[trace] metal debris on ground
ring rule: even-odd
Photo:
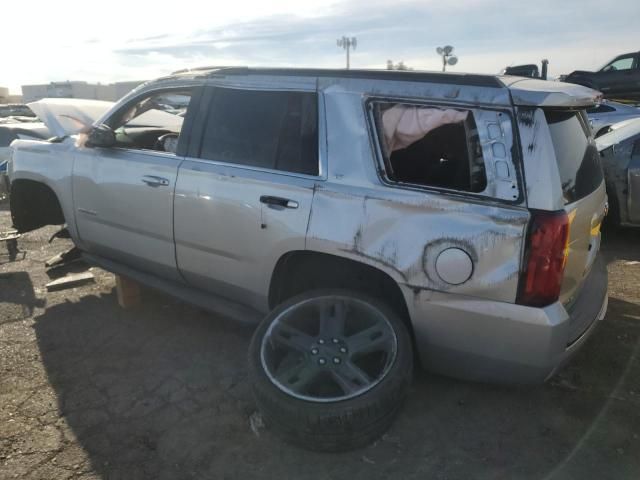
[[[46,274],[52,279],[61,277],[69,273],[77,273],[88,270],[91,267],[81,258],[76,258],[64,263],[51,267],[46,270]]]
[[[48,292],[51,292],[79,286],[87,283],[94,282],[95,278],[93,274],[89,271],[80,273],[72,274],[64,276],[46,284],[46,288]]]
[[[20,251],[18,248],[17,240],[22,236],[15,230],[8,230],[10,231],[0,232],[0,242],[6,242],[7,253],[10,261],[15,261]],[[24,252],[23,253],[23,259],[24,257]]]
[[[55,232],[49,239],[48,243],[52,243],[54,239],[58,238],[65,239],[69,239],[71,238],[70,233],[67,227],[65,225],[65,227]]]
[[[255,411],[250,415],[249,420],[250,427],[256,437],[260,437],[260,429],[264,428],[264,423],[263,419],[261,415],[258,411]]]
[[[45,267],[49,268],[50,267],[56,266],[70,262],[81,258],[81,251],[75,247],[70,248],[70,249],[60,253],[52,257],[45,262]]]

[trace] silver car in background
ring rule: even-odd
[[[92,263],[239,320],[259,322],[249,349],[249,372],[256,400],[266,422],[294,443],[318,450],[341,450],[369,444],[390,426],[410,386],[414,357],[432,371],[472,380],[517,383],[541,383],[551,376],[584,342],[607,309],[607,272],[599,257],[600,227],[607,206],[603,174],[585,111],[596,103],[598,92],[579,86],[517,77],[401,71],[229,68],[188,70],[144,84],[125,97],[96,122],[88,135],[66,136],[57,126],[55,142],[16,141],[10,166],[12,219],[21,233],[48,224],[66,224],[75,244]],[[185,117],[161,110],[170,97],[188,105]]]
[[[640,118],[613,125],[612,131],[598,138],[597,142],[605,175],[610,207],[610,212],[609,216],[614,224],[625,226],[640,226]]]
[[[612,125],[627,120],[634,119],[640,117],[640,108],[633,105],[629,105],[617,102],[610,101],[601,103],[587,109],[587,114],[594,133],[595,139],[609,132]]]

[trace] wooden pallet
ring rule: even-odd
[[[132,308],[138,306],[141,302],[141,293],[140,284],[128,277],[116,274],[115,276],[116,282],[116,290],[118,302],[121,308],[126,309]]]

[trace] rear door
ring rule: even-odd
[[[588,121],[584,111],[560,109],[544,111],[556,159],[562,190],[564,208],[569,217],[570,227],[569,249],[560,299],[564,303],[570,302],[589,272],[599,250],[601,237],[600,228],[606,209],[606,196],[604,178],[597,151]]]
[[[305,249],[305,240],[315,184],[322,176],[319,159],[318,100],[314,81],[305,88],[298,83],[288,90],[285,83],[279,82],[279,90],[262,88],[254,85],[250,88],[211,87],[211,100],[205,104],[193,131],[194,141],[188,157],[180,166],[176,188],[174,219],[177,265],[187,283],[261,310],[266,310],[270,277],[279,258],[287,252]]]

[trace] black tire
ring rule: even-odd
[[[315,290],[294,297],[275,308],[261,323],[253,336],[249,349],[249,375],[257,405],[266,424],[287,441],[310,450],[334,452],[355,449],[368,445],[377,439],[391,426],[405,399],[411,382],[413,363],[412,342],[403,321],[384,303],[356,292],[345,290]],[[395,358],[384,376],[370,389],[355,397],[337,401],[321,402],[302,399],[287,393],[278,387],[271,379],[263,366],[261,350],[264,338],[273,322],[282,312],[302,302],[333,295],[353,298],[366,303],[380,312],[392,327],[396,342]]]

